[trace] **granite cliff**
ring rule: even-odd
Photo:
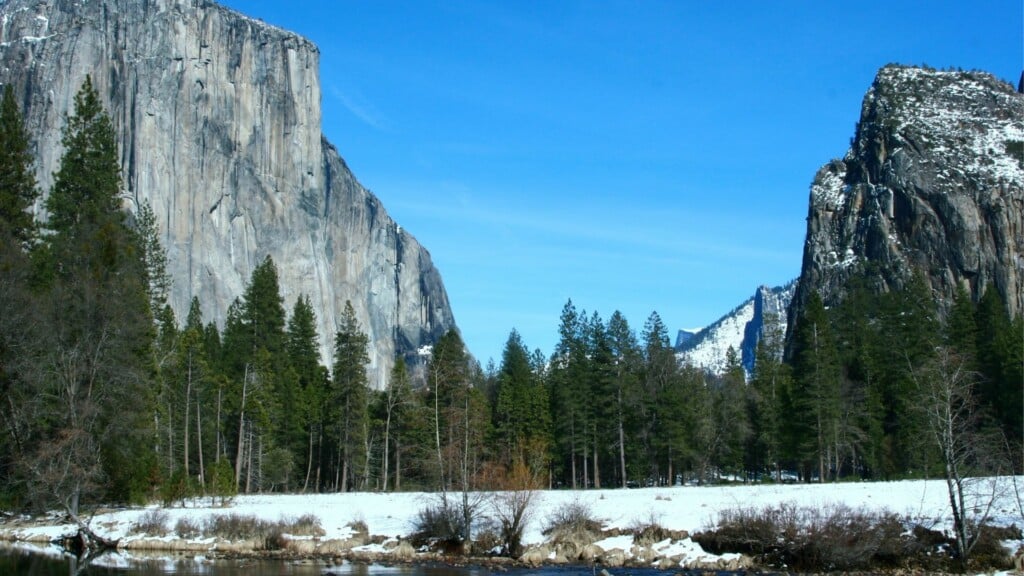
[[[812,182],[802,269],[790,316],[790,327],[811,290],[817,290],[828,305],[842,299],[846,279],[865,270],[879,291],[901,288],[914,273],[922,273],[942,309],[947,309],[958,286],[966,287],[976,300],[985,289],[998,290],[1012,315],[1024,312],[1024,97],[1008,84],[982,72],[942,71],[900,66],[883,67],[865,97],[852,146],[843,159],[832,161],[820,169]]]
[[[305,39],[205,0],[9,0],[0,4],[0,83],[13,85],[35,143],[40,186],[47,191],[61,154],[60,133],[75,93],[90,74],[118,131],[127,207],[133,209],[148,199],[160,221],[174,281],[172,306],[182,318],[193,295],[199,297],[205,317],[222,321],[232,299],[240,296],[253,268],[268,254],[278,263],[282,291],[288,308],[300,294],[308,294],[317,310],[324,360],[328,364],[336,319],[350,299],[371,342],[371,380],[380,387],[397,354],[413,354],[455,325],[441,278],[426,250],[390,218],[379,200],[358,183],[335,148],[321,134],[321,92],[318,74],[318,48]]]

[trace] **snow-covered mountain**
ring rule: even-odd
[[[680,330],[676,342],[676,350],[679,360],[717,374],[722,373],[726,366],[727,351],[731,347],[740,354],[743,366],[748,376],[753,370],[755,349],[768,317],[773,318],[782,334],[786,331],[787,310],[796,288],[796,279],[780,287],[770,288],[766,286],[759,287],[753,296],[710,325],[698,331]]]

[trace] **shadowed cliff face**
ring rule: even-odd
[[[944,311],[948,308],[958,285],[964,285],[976,299],[986,289],[998,289],[1012,315],[1024,311],[1024,97],[1009,85],[983,73],[948,72],[891,66],[882,69],[865,97],[856,134],[846,158],[830,162],[817,173],[812,185],[802,272],[790,316],[790,326],[811,290],[817,290],[827,304],[842,300],[845,281],[858,270],[871,269],[873,282],[880,291],[901,288],[916,270],[924,275]]]
[[[182,318],[192,297],[198,295],[205,317],[222,321],[233,298],[240,296],[253,268],[269,253],[278,265],[282,290],[288,309],[300,294],[309,294],[317,313],[325,363],[329,363],[336,318],[350,299],[371,342],[371,380],[381,387],[396,354],[413,353],[455,325],[444,287],[427,251],[390,219],[380,202],[357,182],[334,147],[322,139],[317,47],[305,39],[203,0],[10,0],[0,6],[0,82],[14,86],[35,141],[40,185],[47,191],[61,154],[60,131],[86,74],[90,74],[118,130],[127,205],[133,209],[148,199],[159,219],[174,278],[172,306]]]

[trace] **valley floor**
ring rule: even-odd
[[[759,509],[787,504],[822,510],[840,505],[857,510],[892,512],[931,529],[950,531],[952,523],[945,483],[938,480],[842,483],[835,484],[745,485],[537,492],[524,539],[529,548],[542,549],[546,539],[542,531],[553,512],[566,503],[579,502],[587,504],[595,517],[604,523],[605,530],[621,529],[623,534],[593,543],[607,553],[618,548],[627,563],[639,561],[640,550],[633,548],[629,529],[652,523],[669,530],[693,533],[713,528],[722,510]],[[92,517],[90,525],[95,532],[110,539],[119,539],[125,549],[185,550],[218,554],[239,552],[238,544],[216,539],[178,539],[173,528],[182,519],[198,526],[212,517],[232,514],[276,521],[311,514],[317,516],[324,533],[319,537],[294,537],[299,555],[319,556],[365,554],[368,558],[387,561],[389,555],[402,548],[396,545],[412,535],[418,512],[436,501],[437,495],[422,493],[349,493],[305,495],[238,495],[225,506],[215,506],[207,500],[188,501],[185,507],[164,508],[169,535],[158,537],[134,534],[131,528],[157,507],[105,511]],[[737,555],[716,556],[705,552],[690,537],[654,544],[656,558],[644,557],[647,564],[666,566],[737,568]],[[54,516],[49,520],[10,517],[0,524],[0,539],[43,543],[76,530]],[[1003,478],[998,480],[1001,496],[993,508],[991,524],[1004,526],[1024,524],[1019,495],[1024,497],[1024,478]],[[379,543],[359,543],[353,524],[363,522]],[[1015,552],[1024,541],[1007,541],[1003,545]],[[554,561],[554,553],[538,561]]]

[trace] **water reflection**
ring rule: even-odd
[[[115,553],[108,553],[84,566],[75,559],[61,554],[57,548],[16,547],[0,544],[0,575],[37,576],[73,576],[77,574],[88,576],[153,576],[171,574],[189,576],[482,576],[498,573],[482,567],[454,567],[446,565],[405,565],[393,566],[352,564],[334,565],[318,561],[288,561],[268,559],[252,560],[214,560],[203,556],[149,557],[133,554],[129,557]],[[601,571],[592,567],[576,566],[572,567],[546,567],[535,569],[513,569],[499,572],[504,576],[594,576]],[[697,571],[661,571],[648,568],[611,569],[614,576],[673,576],[681,574],[705,574]],[[719,575],[731,574],[719,571]]]

